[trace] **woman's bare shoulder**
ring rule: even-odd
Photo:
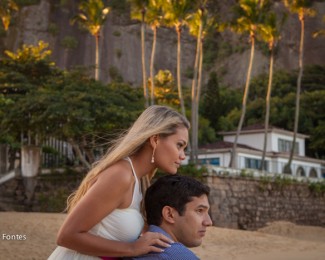
[[[105,182],[115,183],[115,184],[124,186],[129,187],[130,184],[134,182],[134,178],[131,167],[128,161],[124,160],[120,160],[106,169],[99,175],[98,180]]]

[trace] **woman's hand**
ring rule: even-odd
[[[166,248],[171,246],[170,244],[175,243],[171,239],[160,233],[154,232],[147,232],[143,234],[136,241],[132,243],[133,251],[133,256],[137,256],[146,254],[150,252],[163,252],[165,247]]]

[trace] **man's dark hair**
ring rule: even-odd
[[[168,206],[172,207],[177,210],[180,215],[183,215],[187,203],[193,200],[193,197],[199,197],[205,194],[205,195],[209,196],[210,190],[208,186],[193,178],[185,176],[177,175],[168,175],[163,177],[158,178],[147,190],[145,196],[145,207],[147,222],[150,225],[155,225],[159,226],[162,221],[162,210],[164,206]]]

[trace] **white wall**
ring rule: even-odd
[[[27,145],[21,147],[21,168],[22,176],[25,177],[34,177],[38,174],[41,163],[41,151],[40,147],[36,146],[25,146]]]
[[[321,178],[321,164],[304,161],[301,161],[293,160],[291,165],[292,173],[293,176],[296,176],[298,168],[301,167],[305,170],[306,177],[310,177],[309,176],[311,169],[315,169],[317,173],[318,178]],[[288,159],[286,158],[273,158],[265,157],[268,162],[269,168],[268,167],[268,172],[279,173],[283,173],[283,169],[286,164],[288,163]],[[251,155],[246,153],[240,153],[239,156],[239,161],[240,163],[238,168],[245,168],[245,158],[261,159],[261,157],[255,155]]]
[[[281,134],[276,133],[272,133],[272,151],[279,152],[278,142],[278,138],[279,139],[287,140],[292,142],[294,137]],[[301,156],[305,156],[305,140],[302,138],[298,138],[297,136],[296,141],[297,143],[298,141],[299,151],[299,155]]]
[[[254,133],[250,134],[247,134],[239,135],[238,142],[238,144],[243,144],[258,149],[263,150],[264,142],[264,133]],[[293,137],[284,134],[280,134],[272,132],[273,133],[268,133],[267,148],[266,150],[269,151],[275,152],[279,152],[278,141],[279,138],[284,140],[293,141]],[[305,140],[302,138],[298,138],[297,136],[296,142],[298,142],[299,150],[299,155],[301,156],[305,156]],[[234,142],[235,138],[235,135],[230,135],[228,136],[224,136],[224,141],[233,142]]]
[[[303,160],[299,161],[293,160],[291,167],[293,176],[296,176],[297,170],[300,166],[304,169],[307,177],[309,177],[310,170],[313,168],[316,170],[318,178],[321,178],[321,164],[304,161]],[[288,162],[288,158],[276,158],[266,157],[265,159],[268,163],[268,172],[275,173],[282,173],[284,167]],[[203,154],[199,155],[199,159],[218,158],[220,159],[220,166],[225,167],[229,167],[230,157],[230,153],[229,152],[225,153],[221,153]],[[237,168],[240,169],[246,168],[245,162],[245,158],[250,158],[254,159],[261,160],[261,156],[257,155],[253,155],[248,153],[244,153],[240,152],[237,157]]]
[[[256,133],[254,134],[247,134],[239,135],[238,142],[238,144],[242,144],[247,145],[254,148],[263,150],[264,140],[264,133]],[[232,136],[224,136],[224,141],[233,142],[234,142],[235,139],[235,135],[230,135]],[[268,151],[268,146],[267,149]]]

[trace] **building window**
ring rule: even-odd
[[[245,168],[257,169],[259,170],[261,165],[261,161],[260,159],[246,158],[245,159]],[[264,170],[268,171],[268,161],[265,161],[264,164]]]
[[[198,160],[199,164],[204,165],[214,165],[219,166],[220,164],[220,158],[203,158],[205,159],[200,159]]]
[[[312,178],[317,178],[318,177],[317,174],[316,170],[313,168],[310,170],[309,177]]]
[[[295,174],[299,177],[305,177],[306,176],[305,171],[303,168],[303,167],[300,166],[297,170],[297,174]]]
[[[278,139],[278,148],[279,152],[290,152],[292,147],[292,143],[294,142],[288,140],[282,139]],[[295,144],[295,150],[294,152],[295,154],[299,154],[299,144],[297,141]]]

